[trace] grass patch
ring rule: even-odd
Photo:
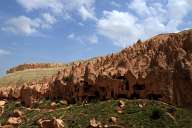
[[[30,110],[22,107],[14,102],[11,102],[5,106],[5,112],[0,118],[0,123],[2,124],[6,121],[10,114],[16,108],[21,110],[25,113],[26,119],[18,128],[34,128],[38,127],[36,121],[41,118],[48,119],[54,117],[59,118],[63,120],[66,128],[84,128],[88,127],[90,119],[95,118],[103,124],[111,125],[111,123],[109,120],[112,116],[117,118],[117,124],[122,126],[126,128],[191,128],[192,124],[192,115],[191,111],[180,108],[176,108],[175,117],[175,121],[170,118],[166,113],[168,108],[172,107],[162,103],[154,101],[146,101],[146,106],[142,108],[138,107],[142,100],[125,100],[125,108],[121,114],[116,111],[116,107],[118,103],[118,100],[108,100],[110,101],[105,101],[94,103],[85,104],[81,104],[77,105],[77,104],[66,106],[57,106],[54,110],[50,111],[49,109],[45,109],[46,107],[49,108],[51,101],[44,101],[39,105],[40,109],[35,108]]]
[[[0,78],[0,86],[7,86],[12,85],[10,86],[16,85],[21,86],[19,85],[23,85],[23,83],[28,82],[39,81],[39,82],[43,80],[44,79],[48,79],[52,77],[52,76],[57,74],[58,71],[62,69],[63,68],[48,68],[46,69],[32,69],[28,70],[20,71],[13,73],[8,74],[5,76]]]

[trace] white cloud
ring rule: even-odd
[[[1,56],[12,54],[10,52],[6,50],[0,49],[0,56]]]
[[[31,18],[24,16],[15,17],[11,19],[10,19],[6,22],[4,27],[2,29],[3,31],[7,31],[12,32],[17,34],[30,35],[36,33],[41,29],[50,28],[52,24],[53,25],[56,21],[56,19],[48,13],[43,13],[40,18],[31,19]]]
[[[88,37],[88,41],[90,44],[94,44],[98,43],[98,38],[95,34],[93,35],[92,35]]]
[[[150,13],[150,11],[147,5],[146,4],[145,0],[133,0],[133,2],[129,5],[128,5],[130,9],[134,10],[137,14],[142,15],[149,15]]]
[[[121,4],[118,3],[114,1],[110,1],[112,2],[110,4],[115,7],[121,7]]]
[[[67,38],[72,39],[76,38],[75,37],[75,35],[76,34],[72,33],[68,35]]]
[[[91,12],[88,10],[83,6],[82,6],[79,11],[80,15],[81,16],[83,20],[91,19],[96,20],[96,17],[95,17],[93,12]]]
[[[122,12],[114,11],[110,12],[106,11],[104,12],[104,16],[98,21],[97,26],[98,31],[100,34],[105,36],[113,40],[116,45],[125,47],[127,44],[129,40],[134,41],[136,41],[137,40],[140,35],[141,37],[142,30],[140,25],[135,22],[137,22],[137,18],[132,15],[131,14],[127,12]]]
[[[63,9],[63,6],[61,1],[59,0],[17,0],[18,3],[22,5],[26,10],[27,8],[27,11],[31,11],[40,9],[44,9],[49,10],[49,8],[52,12],[57,13],[61,13]]]
[[[2,30],[7,31],[9,31],[15,33],[19,33],[28,35],[33,33],[36,32],[40,25],[40,21],[39,19],[35,19],[33,20],[25,16],[18,16],[20,17],[16,17],[11,19],[6,22],[6,26],[2,28]]]
[[[63,17],[63,20],[67,20],[72,19],[71,15],[76,14],[80,15],[83,20],[84,21],[89,19],[93,20],[97,20],[94,10],[94,4],[95,0],[72,0],[74,1],[68,0],[17,0],[18,3],[28,11],[33,11],[38,10],[40,14],[37,18],[33,18],[25,16],[20,16],[9,19],[5,24],[5,26],[1,29],[3,30],[26,35],[30,35],[39,32],[40,29],[44,29],[51,28],[57,21],[59,17]]]
[[[17,2],[21,5],[28,11],[32,11],[36,10],[47,11],[50,13],[54,13],[52,14],[57,15],[70,16],[71,12],[78,12],[80,16],[81,16],[83,20],[91,19],[95,20],[94,8],[94,4],[95,0],[17,0]]]
[[[48,13],[43,13],[42,16],[43,21],[42,19],[43,22],[42,25],[43,28],[50,28],[52,24],[53,25],[56,21],[55,17],[51,15]]]
[[[151,1],[150,3],[146,3],[150,1],[147,0],[133,0],[128,5],[129,10],[125,12],[115,11],[110,11],[112,12],[105,11],[103,12],[103,16],[98,20],[97,25],[97,29],[99,33],[100,34],[110,39],[114,42],[114,44],[119,46],[124,47],[133,43],[140,38],[145,39],[157,34],[161,33],[170,32],[175,32],[179,31],[179,26],[184,23],[183,19],[192,9],[192,1],[190,0],[179,0],[181,1],[173,0],[168,0],[168,2],[165,6],[164,4],[157,1]],[[136,14],[138,15],[133,15]]]

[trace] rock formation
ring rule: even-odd
[[[20,89],[20,96],[12,90],[4,88],[0,92],[0,98],[8,98],[10,93],[16,98],[20,97],[21,101],[30,107],[34,101],[43,97],[47,97],[53,99],[57,99],[57,98],[68,101],[70,103],[95,100],[106,100],[112,98],[143,98],[159,100],[172,104],[180,106],[187,106],[192,105],[192,55],[192,30],[188,30],[179,33],[161,34],[143,42],[140,40],[132,46],[127,48],[116,54],[109,55],[92,59],[83,63],[75,63],[71,66],[65,68],[59,72],[57,76],[45,86],[42,85],[24,86]]]

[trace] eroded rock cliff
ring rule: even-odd
[[[20,96],[13,90],[7,89],[22,100],[25,105],[31,106],[34,101],[40,98],[45,97],[53,99],[64,99],[71,103],[94,100],[106,100],[112,98],[145,98],[159,100],[172,104],[180,106],[187,106],[192,105],[192,55],[192,30],[189,30],[178,33],[161,34],[143,42],[140,40],[132,46],[125,49],[118,53],[92,59],[83,63],[75,63],[71,66],[59,71],[57,76],[47,84],[37,85],[38,87],[27,85],[31,87],[21,87]],[[0,96],[4,98],[7,97],[11,97],[7,91],[1,91]]]

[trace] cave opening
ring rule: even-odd
[[[129,90],[129,84],[128,80],[126,80],[125,85],[126,86],[125,89],[128,90]]]
[[[148,94],[147,98],[151,100],[158,100],[163,97],[162,96],[161,94],[157,94],[151,93],[152,94]]]
[[[135,84],[133,87],[133,94],[131,94],[131,99],[140,99],[141,98],[140,95],[141,91],[145,90],[145,85],[143,84]]]
[[[135,92],[136,91],[140,91],[145,89],[145,85],[143,84],[136,84],[133,86]]]
[[[123,98],[127,99],[129,97],[125,94],[119,94],[118,93],[117,98]]]
[[[111,97],[114,97],[114,91],[111,91]]]

